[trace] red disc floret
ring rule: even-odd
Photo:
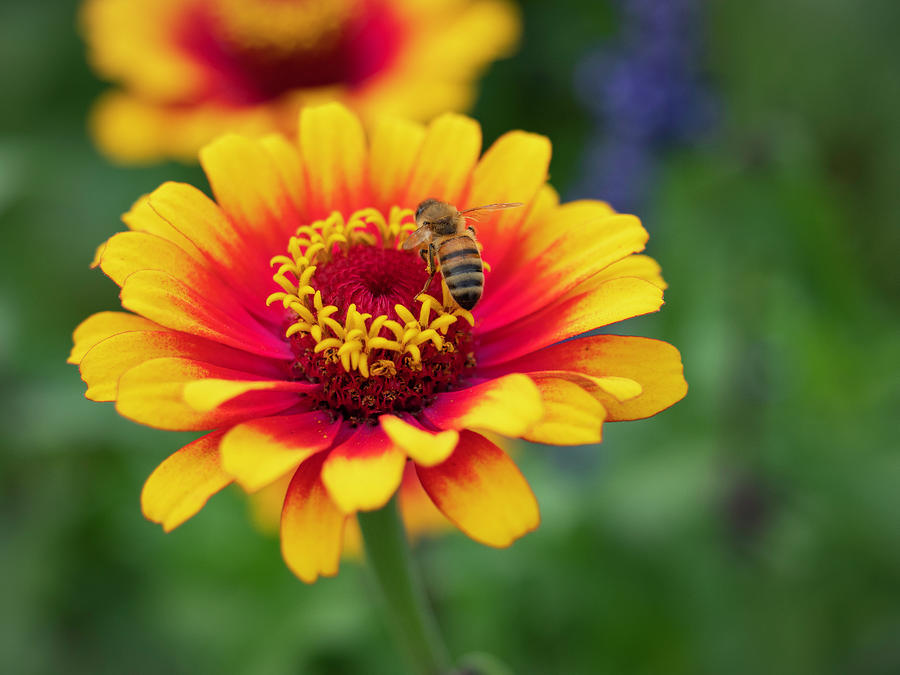
[[[417,361],[409,354],[387,349],[375,349],[368,353],[369,375],[365,376],[357,369],[346,370],[336,347],[332,347],[316,352],[317,340],[308,332],[299,332],[291,336],[290,343],[295,359],[291,368],[291,378],[321,384],[321,389],[308,395],[314,399],[314,407],[339,415],[352,424],[374,423],[382,413],[419,413],[433,401],[435,395],[456,388],[475,363],[470,325],[462,317],[448,327],[440,348],[430,341],[419,344],[421,358]],[[399,322],[393,308],[395,304],[418,309],[413,300],[427,278],[421,258],[412,252],[358,244],[317,267],[312,283],[321,293],[324,304],[339,307],[334,317],[343,322],[350,304],[355,304],[359,311],[374,316],[385,315]],[[378,334],[392,341],[396,337],[387,327]],[[438,276],[434,284],[440,288]]]
[[[432,344],[423,345],[421,363],[413,363],[409,356],[386,350],[373,363],[380,374],[371,373],[367,378],[355,370],[345,371],[334,348],[314,354],[315,340],[309,335],[291,337],[291,342],[296,358],[292,371],[296,378],[322,384],[321,391],[310,395],[316,399],[315,407],[336,413],[355,424],[377,420],[379,414],[394,412],[418,413],[432,402],[435,395],[452,389],[473,361],[470,336],[467,330],[460,331],[451,326],[442,349],[438,349]]]
[[[349,304],[355,304],[358,311],[376,316],[383,315],[394,318],[394,305],[412,306],[415,297],[423,287],[427,279],[424,263],[415,252],[374,246],[358,245],[352,247],[344,254],[337,253],[328,263],[318,265],[312,280],[313,286],[321,291],[323,304],[338,306],[337,319],[344,321]],[[440,277],[436,277],[431,285],[440,290]]]

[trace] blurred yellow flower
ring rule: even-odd
[[[89,60],[99,75],[119,85],[99,98],[90,117],[91,132],[102,152],[125,163],[149,162],[169,157],[195,162],[198,148],[227,130],[253,136],[273,131],[292,132],[301,106],[337,99],[368,119],[377,113],[395,114],[424,121],[441,112],[468,109],[475,95],[474,81],[490,62],[511,51],[521,31],[516,7],[506,0],[142,0],[86,0],[80,19],[89,50]]]

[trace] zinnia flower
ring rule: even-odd
[[[440,0],[436,2],[396,0],[86,0],[81,17],[91,63],[100,76],[120,85],[100,98],[91,117],[92,132],[102,151],[123,162],[147,162],[170,156],[194,162],[198,148],[228,130],[253,136],[274,131],[291,134],[300,106],[334,100],[345,102],[368,120],[378,113],[426,120],[441,112],[468,109],[475,96],[474,81],[489,63],[509,52],[519,37],[519,14],[509,0]]]
[[[480,125],[466,117],[446,113],[427,126],[389,118],[377,124],[368,143],[359,118],[339,104],[302,110],[298,146],[275,134],[256,141],[231,134],[205,147],[199,155],[216,201],[187,184],[167,183],[138,201],[123,218],[130,230],[113,236],[98,251],[95,263],[120,286],[124,312],[101,312],[78,326],[71,361],[79,363],[89,399],[114,402],[122,416],[162,429],[210,431],[168,457],[147,480],[141,499],[145,516],[171,530],[197,512],[208,498],[233,480],[250,492],[292,474],[281,516],[282,551],[287,564],[304,582],[337,572],[344,525],[357,511],[378,509],[387,503],[405,478],[417,482],[440,511],[473,540],[503,548],[539,525],[538,505],[527,482],[508,455],[484,434],[562,445],[600,442],[603,422],[649,417],[682,398],[686,390],[678,350],[663,341],[614,335],[576,336],[661,307],[663,284],[657,263],[640,254],[648,237],[637,217],[615,213],[604,202],[582,201],[561,205],[546,181],[551,149],[547,138],[515,130],[499,138],[482,157]],[[483,297],[471,312],[458,307],[437,279],[430,294],[418,295],[427,275],[421,257],[400,245],[415,227],[412,208],[429,196],[465,208],[493,202],[523,202],[526,207],[487,213],[476,226],[487,265]]]

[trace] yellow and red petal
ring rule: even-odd
[[[472,172],[471,186],[463,204],[458,208],[472,208],[491,203],[520,202],[526,205],[530,204],[546,181],[551,155],[551,145],[549,139],[540,135],[514,130],[503,135],[486,151]],[[477,236],[490,254],[491,261],[495,261],[499,264],[520,236],[519,227],[525,215],[524,207],[480,214],[476,224]]]
[[[303,388],[295,383],[280,381],[266,381],[254,375],[184,358],[163,357],[146,361],[124,373],[119,380],[116,407],[119,413],[130,419],[153,427],[172,430],[203,430],[219,428],[250,419],[272,415],[297,404],[297,390]],[[184,398],[185,385],[202,379],[213,379],[227,382],[237,380],[251,386],[263,386],[270,383],[271,389],[250,391],[234,398],[211,410],[201,411],[190,405]]]
[[[73,347],[67,360],[68,363],[78,364],[93,347],[102,341],[119,333],[138,330],[160,330],[159,325],[143,317],[126,312],[104,311],[92,315],[81,323],[73,333]]]
[[[543,234],[553,232],[557,235],[545,248],[543,244],[532,247],[536,243],[526,237],[521,240],[522,248],[517,252],[518,270],[511,270],[508,277],[494,295],[506,297],[511,293],[520,302],[524,303],[519,315],[527,314],[534,306],[541,306],[534,296],[549,299],[546,293],[538,294],[533,285],[523,283],[539,274],[539,278],[546,280],[554,297],[560,297],[620,260],[644,249],[649,236],[637,217],[627,214],[605,213],[606,205],[601,202],[575,202],[558,207],[541,228]]]
[[[290,358],[290,350],[285,341],[272,331],[264,327],[239,306],[224,308],[213,303],[218,288],[197,289],[167,273],[156,270],[142,270],[133,273],[126,279],[120,295],[123,307],[143,316],[163,326],[213,340],[246,351],[272,358]]]
[[[458,432],[454,430],[449,430],[434,432],[427,430],[411,418],[407,421],[399,417],[385,414],[380,416],[379,421],[381,428],[393,442],[405,452],[408,457],[418,464],[425,466],[432,466],[446,460],[454,450],[458,441]]]
[[[322,479],[332,500],[345,514],[361,510],[372,510],[382,507],[396,491],[401,481],[406,455],[387,435],[381,428],[360,425],[349,438],[329,451],[322,469]]]
[[[505,436],[515,437],[523,435],[540,420],[544,412],[540,394],[534,382],[525,375],[511,374],[461,390],[439,394],[434,401],[422,414],[439,429],[476,429],[499,433]]]
[[[216,430],[186,445],[163,461],[151,474],[145,482],[141,496],[142,511],[147,519],[162,525],[165,531],[170,531],[197,513],[211,497],[233,481],[222,469],[219,454],[219,444],[224,432]]]
[[[309,200],[306,212],[309,219],[326,218],[334,209],[347,214],[369,203],[367,172],[367,150],[365,136],[359,119],[342,105],[333,103],[322,106],[304,109],[300,116],[300,150],[304,165],[316,168],[308,174]]]
[[[543,237],[543,246],[558,237],[559,233],[548,229],[544,226],[555,213],[559,207],[560,199],[558,192],[549,183],[545,183],[537,193],[534,198],[521,222],[522,236],[529,240],[529,245],[538,249],[542,246],[541,237]]]
[[[118,233],[106,241],[95,260],[96,265],[119,286],[123,286],[128,276],[137,271],[152,269],[166,272],[195,286],[210,288],[219,284],[198,261],[172,242],[156,235],[144,232],[128,231]],[[225,286],[225,297],[232,301],[230,290]]]
[[[524,357],[485,371],[496,376],[508,372],[526,372],[538,375],[543,372],[585,374],[596,377],[620,377],[640,384],[640,394],[623,400],[607,391],[592,392],[607,411],[607,421],[619,421],[645,418],[656,414],[682,399],[687,391],[680,354],[676,348],[664,341],[632,336],[601,335],[580,338],[531,353]]]
[[[205,295],[205,303],[240,321],[248,315],[241,307],[264,307],[264,301],[271,289],[271,282],[263,285],[260,272],[269,261],[259,260],[253,270],[234,266],[230,269],[223,267],[231,261],[243,260],[245,266],[249,257],[239,251],[247,247],[236,241],[231,251],[217,245],[211,228],[219,232],[234,232],[223,216],[210,208],[203,214],[191,210],[185,202],[190,201],[199,206],[207,199],[172,183],[154,192],[147,200],[148,205],[180,231],[188,234],[202,251],[199,259],[169,239],[146,232],[131,231],[119,233],[109,239],[98,254],[96,263],[118,286],[124,286],[127,279],[136,272],[150,269],[164,272]],[[172,209],[173,196],[177,205]],[[185,196],[196,197],[186,201]]]
[[[402,192],[412,171],[425,137],[425,129],[421,124],[394,117],[381,116],[374,126],[368,156],[368,171],[373,206],[386,214],[392,206],[401,205]]]
[[[447,113],[434,120],[427,128],[419,153],[408,182],[401,204],[413,207],[425,198],[434,198],[458,205],[480,155],[482,138],[480,124],[467,117]]]
[[[158,205],[151,206],[149,199],[150,195],[144,195],[134,202],[129,211],[122,216],[122,220],[130,230],[152,234],[171,242],[202,263],[204,259],[204,255],[189,238],[173,225],[172,221],[161,212]],[[200,192],[191,186],[180,183],[166,182],[153,193],[155,194],[165,190],[174,189],[170,186],[178,186],[178,189]],[[99,256],[95,263],[99,262]]]
[[[200,161],[208,179],[217,203],[228,216],[232,225],[248,248],[246,252],[256,259],[264,260],[278,253],[283,247],[286,240],[301,223],[299,213],[300,205],[295,201],[300,195],[282,182],[285,169],[279,164],[279,156],[270,153],[262,143],[234,134],[225,134],[200,150]]]
[[[297,470],[287,490],[281,517],[281,547],[283,558],[290,569],[304,582],[312,583],[320,576],[334,576],[338,570],[347,515],[339,509],[331,499],[321,479],[321,469],[326,453],[322,452],[304,461]]]
[[[301,160],[299,149],[295,143],[279,133],[270,133],[259,139],[260,144],[267,155],[279,179],[280,186],[290,205],[302,210],[307,202],[306,182],[306,170]]]
[[[530,242],[525,240],[514,256],[518,263],[517,270],[509,266],[503,280],[496,279],[480,310],[483,315],[481,330],[489,331],[527,316],[543,307],[552,306],[609,266],[644,248],[649,235],[635,216],[607,213],[602,202],[575,202],[558,208],[543,229],[562,235],[545,247],[542,243],[540,250],[528,250]]]
[[[180,239],[176,244],[197,259],[205,267],[216,272],[231,294],[238,296],[244,305],[251,309],[260,305],[271,291],[271,282],[259,271],[269,265],[266,252],[257,248],[255,238],[249,239],[236,229],[219,206],[199,190],[187,184],[169,182],[162,185],[145,199],[147,209],[156,219],[165,223]],[[151,219],[144,218],[143,223],[155,225]]]
[[[251,420],[232,427],[226,434],[221,443],[222,464],[225,471],[234,478],[247,491],[255,491],[279,479],[313,454],[330,447],[336,437],[340,422],[321,412],[306,412]]]
[[[281,378],[272,380],[256,379],[237,380],[231,376],[239,371],[228,371],[224,377],[209,377],[189,381],[184,384],[182,395],[185,402],[195,410],[202,412],[208,412],[220,407],[226,403],[251,392],[284,392],[296,395],[308,393],[319,388],[319,385],[306,382],[286,380]]]
[[[537,502],[526,480],[514,463],[501,448],[477,433],[465,430],[454,453],[443,463],[433,467],[416,466],[417,474],[423,487],[438,509],[451,521],[472,539],[494,547],[506,547],[523,535],[535,529],[540,521]]]
[[[661,274],[661,268],[657,261],[650,256],[638,254],[634,254],[610,265],[590,279],[589,284],[599,284],[604,281],[615,278],[632,277],[643,279],[663,290],[668,287]]]
[[[487,333],[478,352],[479,366],[488,366],[517,358],[525,354],[582,334],[591,330],[637,316],[657,311],[663,304],[662,289],[639,278],[626,277],[607,281],[558,303],[552,303],[524,319]]]
[[[88,386],[85,396],[89,399],[97,401],[114,401],[117,395],[119,378],[128,370],[148,360],[163,357],[181,357],[231,368],[270,378],[278,378],[284,371],[273,361],[208,340],[184,333],[162,330],[158,325],[147,322],[156,330],[131,330],[117,333],[101,341],[89,350],[81,361],[80,368],[82,378]]]
[[[491,249],[487,249],[483,252],[492,268],[486,275],[486,284],[492,289],[503,284],[505,279],[518,270],[523,263],[520,251],[524,245],[520,240],[529,239],[529,246],[536,247],[536,239],[546,239],[547,245],[559,234],[549,232],[543,225],[554,214],[559,205],[559,195],[550,184],[545,182],[519,215],[518,228],[514,240],[504,245],[508,247],[504,256],[499,259],[495,257]],[[485,314],[480,307],[479,314]],[[483,297],[482,304],[488,299]],[[478,230],[479,237],[482,230]]]
[[[606,416],[606,412],[602,404],[594,397],[577,384],[565,379],[547,376],[533,378],[541,393],[545,413],[541,420],[524,436],[525,440],[553,445],[580,445],[602,442],[602,425]]]
[[[519,243],[519,258],[538,255],[550,248],[553,243],[564,238],[570,228],[580,229],[587,225],[594,225],[618,213],[607,203],[599,200],[581,200],[559,204],[559,195],[552,191],[548,194],[546,188],[541,195],[544,208],[530,212],[523,225],[522,237]]]

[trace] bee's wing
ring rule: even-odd
[[[485,205],[471,208],[460,211],[461,214],[470,213],[481,211],[491,211],[524,206],[524,203],[518,202],[513,203],[498,203]]]
[[[429,241],[432,233],[430,228],[426,226],[422,226],[410,233],[406,239],[402,242],[402,248],[405,250],[413,249]]]

